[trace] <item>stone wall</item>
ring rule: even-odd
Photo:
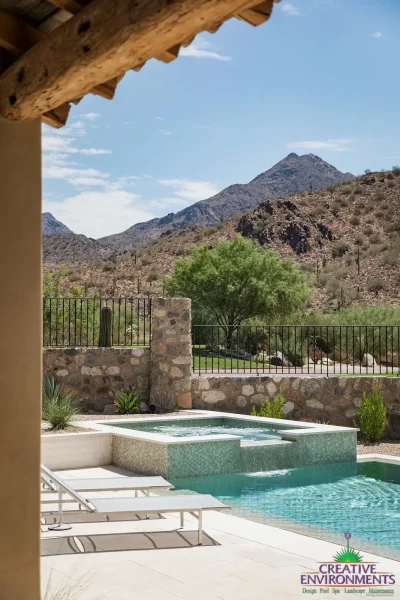
[[[113,407],[115,391],[119,389],[131,388],[141,393],[143,401],[149,400],[150,394],[150,348],[116,348],[47,348],[43,350],[43,377],[52,376],[66,387],[73,390],[84,400],[84,411],[92,410],[96,412],[114,412]]]
[[[151,356],[151,404],[162,410],[170,410],[176,407],[183,408],[191,408],[191,310],[191,300],[183,298],[157,298],[152,300],[152,333]]]
[[[286,418],[295,420],[328,422],[332,425],[352,426],[357,407],[364,391],[371,392],[374,382],[378,382],[383,394],[388,414],[388,426],[387,435],[394,439],[400,439],[400,378],[392,377],[320,377],[272,376],[207,376],[203,375],[192,378],[192,400],[193,408],[246,414],[250,413],[254,405],[259,407],[263,399],[273,397],[281,388],[286,400],[283,409]]]

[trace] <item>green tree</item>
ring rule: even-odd
[[[219,243],[211,249],[206,245],[192,249],[189,258],[176,262],[173,276],[165,280],[165,290],[168,296],[182,296],[192,298],[194,310],[205,309],[214,316],[216,321],[223,329],[229,348],[235,331],[246,319],[260,317],[269,322],[277,318],[283,318],[301,307],[305,302],[309,294],[309,289],[303,275],[291,260],[283,259],[273,250],[266,250],[254,241],[238,236],[232,241]]]

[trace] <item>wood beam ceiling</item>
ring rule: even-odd
[[[32,47],[47,37],[47,35],[39,30],[27,24],[6,12],[0,9],[0,46],[15,54],[19,55],[23,54]],[[118,81],[116,77],[111,80],[94,87],[90,92],[109,100],[113,98]]]
[[[201,31],[215,31],[222,22],[234,15],[256,25],[268,19],[272,1],[262,2],[250,0],[141,0],[134,2],[130,0],[94,0],[79,12],[33,46],[0,76],[0,116],[14,120],[35,118],[89,92],[105,81],[120,77],[129,69],[139,67],[152,57],[162,57],[167,62],[175,57],[183,40],[189,41]],[[68,0],[56,0],[63,3]]]
[[[91,0],[48,0],[53,4],[58,7],[64,9],[72,15],[78,14],[82,9],[85,6],[89,4]],[[155,58],[160,61],[165,63],[169,63],[176,59],[178,56],[180,48],[179,44],[168,49]],[[137,71],[137,69],[132,69]]]

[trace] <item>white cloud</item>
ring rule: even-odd
[[[102,114],[93,112],[89,112],[89,113],[79,115],[82,117],[90,121],[94,121],[102,117]]]
[[[165,129],[158,129],[157,131],[162,134],[165,135],[171,135],[171,132]]]
[[[99,155],[110,154],[112,153],[111,150],[100,149],[96,148],[89,148],[87,149],[82,149],[78,150],[78,152],[84,155]]]
[[[220,190],[216,188],[213,183],[204,181],[194,181],[182,179],[168,179],[164,180],[160,180],[157,182],[163,186],[165,186],[173,188],[173,194],[187,204],[188,201],[196,202],[200,200],[206,199],[217,194]]]
[[[206,59],[210,59],[227,62],[231,60],[231,56],[222,55],[216,51],[214,45],[204,40],[200,37],[193,41],[191,45],[186,48],[182,47],[178,56],[199,58]]]
[[[379,39],[380,38],[384,35],[383,34],[382,32],[376,32],[372,34],[372,37]]]
[[[207,129],[210,127],[206,125],[192,125],[192,128],[195,129]]]
[[[320,150],[324,150],[338,152],[342,152],[348,150],[350,145],[355,142],[353,139],[331,139],[323,141],[313,141],[311,140],[307,141],[291,142],[287,144],[287,147],[291,149]]]
[[[164,120],[164,117],[158,116],[157,117],[156,115],[155,120]]]
[[[141,205],[140,196],[123,190],[112,191],[108,190],[84,191],[66,198],[61,202],[44,199],[43,210],[51,213],[75,232],[82,233],[90,237],[96,238],[122,231],[134,223],[151,219],[154,215]]]
[[[301,13],[298,7],[290,3],[286,2],[284,2],[281,6],[281,10],[286,14],[290,16],[297,16]]]

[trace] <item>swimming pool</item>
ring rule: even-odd
[[[211,494],[229,505],[237,516],[249,519],[338,543],[342,543],[344,531],[352,532],[352,546],[400,561],[400,465],[377,462],[363,462],[307,467],[267,472],[234,474],[180,479],[173,481],[177,489]]]

